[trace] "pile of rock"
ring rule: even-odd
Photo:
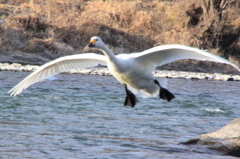
[[[191,72],[179,71],[178,71],[157,70],[156,70],[154,74],[155,77],[172,78],[188,79],[197,80],[201,80],[205,79],[206,80],[225,81],[240,81],[240,75],[225,74],[217,73],[212,74],[208,73]],[[0,63],[0,70],[5,71],[26,71],[28,72],[37,70],[39,67],[40,66],[32,65],[26,65],[24,66],[20,64],[16,63],[11,64],[5,63]],[[93,75],[110,76],[111,74],[107,68],[105,67],[94,67],[96,68],[87,69],[83,69],[71,70],[64,73],[77,74],[86,74]]]
[[[201,135],[198,137],[194,139],[191,139],[184,143],[183,144],[194,145],[198,144],[199,146],[202,145],[207,145],[209,149],[218,151],[224,155],[230,155],[240,157],[240,118],[236,118],[238,119],[235,119],[227,125],[223,127],[217,131]]]
[[[208,73],[193,72],[177,71],[170,71],[160,70],[156,70],[155,73],[155,77],[159,77],[174,78],[190,79],[195,80],[200,80],[204,79],[206,80],[223,81],[240,81],[240,75],[225,74],[217,73],[212,74]]]
[[[24,66],[18,63],[11,63],[13,64],[5,63],[0,63],[0,71],[13,71],[20,72],[24,71],[28,72],[32,72],[38,69],[39,67],[40,66],[34,65],[26,65]]]

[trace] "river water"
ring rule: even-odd
[[[169,103],[165,101],[153,98],[143,99],[139,97],[139,102],[134,109],[122,106],[126,95],[124,89],[112,76],[85,75],[73,74],[61,74],[56,76],[56,80],[48,80],[35,84],[23,92],[18,96],[12,97],[6,92],[30,73],[22,72],[0,71],[0,158],[95,158],[185,158],[189,159],[218,158],[222,159],[229,158],[236,158],[229,156],[221,156],[218,152],[208,149],[203,146],[197,146],[181,145],[179,143],[198,136],[199,135],[217,130],[239,116],[240,112],[240,82],[232,81],[217,81],[174,79],[168,79],[168,89],[177,97]]]

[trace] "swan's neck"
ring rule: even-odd
[[[106,45],[103,45],[103,47],[99,49],[104,53],[104,54],[107,58],[108,57],[109,60],[111,61],[115,61],[116,63],[117,59],[116,56],[112,53]]]

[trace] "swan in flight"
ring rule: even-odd
[[[153,73],[156,67],[178,60],[183,59],[188,59],[205,60],[222,63],[228,64],[234,67],[240,72],[239,67],[229,61],[225,59],[207,52],[199,49],[181,45],[167,45],[157,46],[149,49],[142,52],[129,54],[120,54],[115,56],[103,42],[100,37],[95,36],[91,38],[88,47],[100,49],[104,55],[101,55],[93,53],[89,53],[72,55],[61,57],[43,65],[24,79],[18,84],[9,91],[12,96],[16,96],[31,85],[42,80],[61,72],[71,70],[69,69],[87,68],[97,66],[100,64],[102,65],[106,65],[111,73],[119,82],[123,84],[126,92],[126,96],[125,100],[124,105],[134,107],[138,101],[135,95],[136,93],[144,97],[149,96],[155,97],[157,96],[162,99],[169,101],[176,97],[172,93],[161,86],[159,82],[154,78]]]

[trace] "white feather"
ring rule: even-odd
[[[136,59],[136,61],[141,62],[144,66],[151,67],[153,71],[154,70],[156,66],[160,66],[175,61],[185,59],[192,59],[204,61],[211,61],[220,63],[224,63],[232,66],[238,70],[239,71],[240,71],[239,67],[227,60],[223,58],[213,54],[207,52],[207,51],[196,48],[186,46],[182,45],[163,45],[161,46],[157,46],[155,47],[133,55]]]
[[[66,56],[57,59],[45,64],[40,67],[34,72],[28,76],[8,92],[12,94],[11,95],[15,96],[22,92],[22,90],[27,88],[31,85],[35,83],[50,77],[61,72],[67,71],[72,69],[85,68],[91,67],[98,66],[98,64],[106,65],[106,58],[105,56],[92,53],[88,53],[86,54],[82,54]]]

